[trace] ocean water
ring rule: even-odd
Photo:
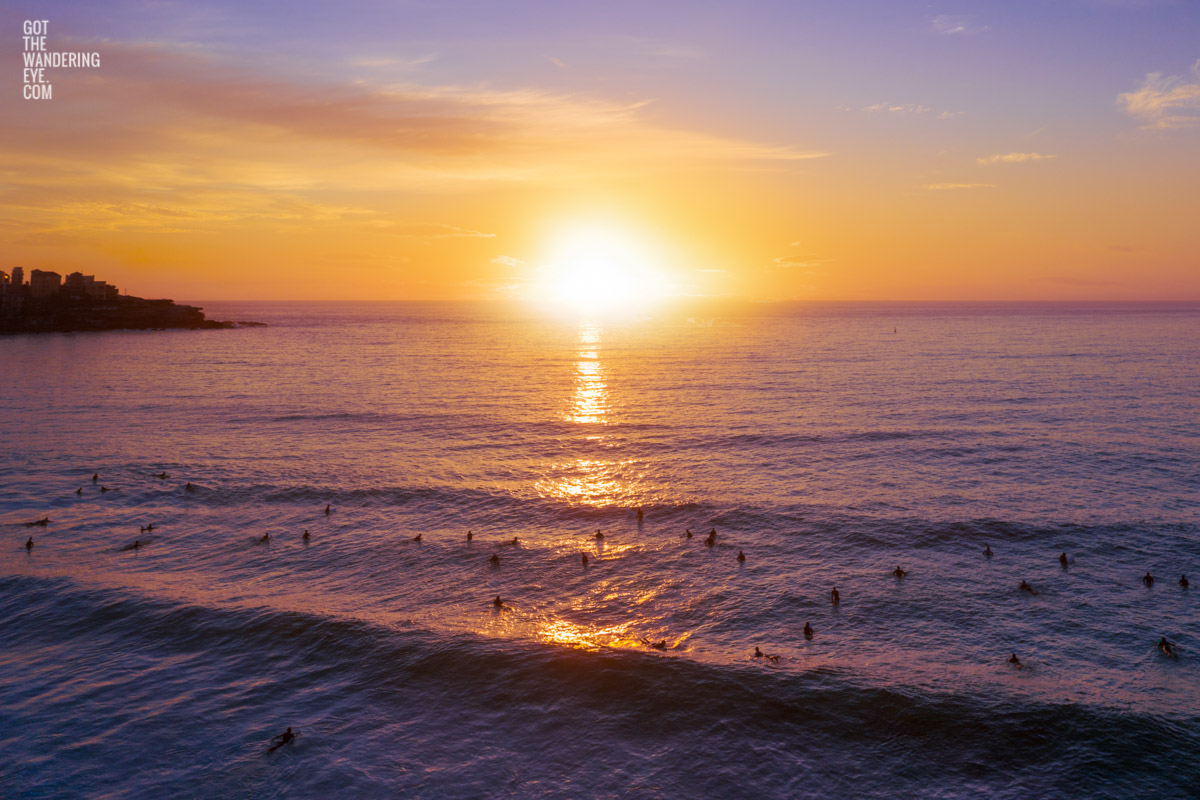
[[[210,317],[264,320],[268,328],[3,337],[0,348],[0,796],[61,798],[556,797],[1200,798],[1200,583],[1182,590],[1180,574],[1200,578],[1200,305],[844,305],[715,309],[588,323],[467,305],[207,303]],[[299,739],[268,755],[270,738],[290,725]],[[1176,658],[1157,651],[1160,636],[1179,643]]]

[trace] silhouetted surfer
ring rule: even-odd
[[[98,482],[98,473],[94,473],[91,479],[93,483]]]
[[[490,558],[490,562],[494,565],[498,565],[500,561],[498,555],[494,553]]]
[[[738,557],[737,555],[737,560],[740,562],[744,562],[747,560],[743,551],[739,550]]]
[[[665,639],[656,642],[652,642],[643,637],[641,641],[648,646],[657,650],[665,650],[667,647],[667,643]]]
[[[81,495],[82,493],[82,489],[81,487],[77,489],[76,492],[77,495]]]
[[[279,740],[274,744],[268,748],[268,752],[273,752],[284,745],[294,741],[296,737],[291,728],[290,725],[285,732],[274,737],[273,740]]]
[[[164,480],[170,477],[165,471],[164,472],[160,472],[156,477],[157,477]]]
[[[498,609],[503,607],[503,602],[500,596],[498,594],[492,603],[494,607]]]
[[[831,603],[836,606],[840,604],[840,595],[835,585],[831,592]]]
[[[1020,584],[1019,589],[1031,595],[1037,595],[1037,593],[1030,584],[1023,580],[1022,580]]]
[[[26,543],[25,542],[25,547],[27,551],[31,551],[34,545],[33,537],[29,537]]]
[[[1178,585],[1185,589],[1188,588],[1189,584],[1188,580],[1184,573],[1179,580]]]
[[[983,553],[985,557],[990,558],[993,556],[993,552],[990,548],[990,545],[986,545]]]
[[[310,534],[308,529],[305,529],[302,536],[302,539],[306,542],[310,540]]]
[[[805,638],[808,640],[813,640],[814,631],[809,622],[806,622],[803,630]]]
[[[1059,561],[1062,569],[1067,569],[1069,564],[1067,556],[1065,552],[1062,552],[1059,557]]]
[[[514,536],[510,543],[513,546],[518,546],[519,544],[519,538],[515,536]]]
[[[1152,587],[1154,583],[1154,578],[1148,571],[1143,578],[1142,581],[1147,587]]]
[[[1157,646],[1163,653],[1169,656],[1175,656],[1176,654],[1174,651],[1175,644],[1162,637]]]
[[[261,543],[269,543],[270,539],[269,532],[266,532],[258,541]]]
[[[38,520],[33,521],[25,523],[25,527],[30,527],[37,526],[44,527],[48,526],[50,520],[47,516]]]
[[[422,534],[419,533],[419,534],[412,538],[412,541],[417,542],[419,542],[418,543],[422,541]]]
[[[689,528],[687,529],[685,534],[687,539],[689,539],[693,538],[693,535]]]
[[[587,566],[588,562],[588,557],[586,553],[582,553],[582,564],[583,566]]]
[[[331,514],[331,505],[329,504],[328,503],[324,510],[325,515],[327,515],[327,516]]]
[[[598,540],[602,540],[604,537],[603,533],[599,530],[597,530],[596,535],[595,533],[594,538]]]
[[[154,530],[154,526],[152,522],[146,526],[146,530],[147,532],[151,532]]]
[[[187,482],[185,486],[185,491],[192,492],[196,490],[194,486],[189,482]]]
[[[640,524],[643,520],[644,516],[643,508],[638,506],[637,513],[637,520]]]
[[[898,565],[892,574],[895,578],[900,579],[904,578],[907,574],[907,572],[903,570]]]
[[[105,493],[109,491],[109,489],[101,484],[100,489],[100,493]]]
[[[755,650],[754,658],[765,658],[773,662],[778,662],[780,657],[777,655],[771,655],[763,653],[756,645]]]
[[[1014,665],[1016,669],[1021,669],[1023,665],[1021,663],[1019,659],[1013,652],[1008,660],[1008,663]]]
[[[715,545],[716,533],[714,528],[705,539],[705,545],[709,547],[713,547]]]
[[[473,532],[469,530],[466,537],[469,542],[473,539]]]

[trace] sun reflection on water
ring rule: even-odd
[[[567,421],[581,423],[602,424],[607,421],[608,401],[608,390],[605,378],[605,370],[599,359],[598,345],[600,341],[600,329],[592,324],[583,324],[579,336],[579,350],[575,366],[576,372],[571,406],[566,416]]]

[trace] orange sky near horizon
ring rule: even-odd
[[[549,33],[510,75],[490,72],[447,44],[395,45],[388,61],[339,38],[329,53],[304,57],[259,44],[135,36],[60,12],[51,30],[54,49],[99,51],[103,67],[56,73],[52,101],[4,100],[0,234],[6,271],[14,266],[93,274],[133,294],[191,299],[430,300],[504,298],[525,294],[555,257],[555,237],[575,225],[632,245],[665,278],[667,295],[784,300],[927,300],[1200,299],[1200,225],[1195,224],[1200,173],[1200,71],[1167,79],[1130,69],[1127,81],[1084,92],[1067,72],[1022,100],[1019,94],[1037,75],[971,85],[952,69],[958,61],[967,75],[1019,57],[1020,31],[978,58],[938,27],[911,30],[911,81],[889,79],[886,66],[829,79],[781,61],[777,72],[758,66],[741,38],[714,33],[636,63],[644,77],[631,80],[628,54],[594,41],[577,61]],[[6,98],[20,97],[19,69],[4,72]],[[3,41],[5,63],[19,63],[19,38]],[[8,9],[0,21],[18,30],[20,13]],[[976,40],[998,32],[980,23]]]

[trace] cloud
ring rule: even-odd
[[[976,23],[970,16],[962,15],[938,15],[931,21],[934,31],[943,35],[973,35],[988,30],[989,26]]]
[[[555,57],[551,56],[546,56],[547,60],[554,65],[560,68],[564,69],[568,68],[566,64],[561,60]]]
[[[904,114],[915,113],[926,113],[930,111],[929,107],[923,105],[911,104],[899,104],[879,103],[874,105],[866,107],[862,110],[873,113],[883,112]]]
[[[996,184],[986,183],[937,183],[935,184],[927,184],[923,187],[928,190],[940,191],[949,190],[978,189],[979,188],[994,188]]]
[[[831,260],[827,258],[806,257],[794,255],[787,255],[773,258],[771,263],[775,266],[788,269],[799,268],[815,268],[827,263]]]
[[[1182,76],[1164,76],[1160,73],[1147,74],[1141,87],[1137,91],[1119,94],[1117,101],[1126,113],[1143,120],[1143,128],[1172,129],[1200,126],[1200,59],[1191,68],[1193,79],[1191,83]]]
[[[961,116],[966,112],[960,111],[943,111],[938,114],[939,119],[951,119]]]
[[[525,265],[526,262],[520,259],[511,256],[503,255],[498,255],[490,261],[496,264],[516,268]]]
[[[492,233],[487,233],[440,223],[401,223],[392,228],[391,232],[403,237],[428,240],[452,238],[495,238],[496,234]]]
[[[1029,153],[1013,152],[1005,154],[998,154],[990,156],[977,158],[977,163],[981,165],[986,165],[1020,163],[1058,158],[1056,154]]]

